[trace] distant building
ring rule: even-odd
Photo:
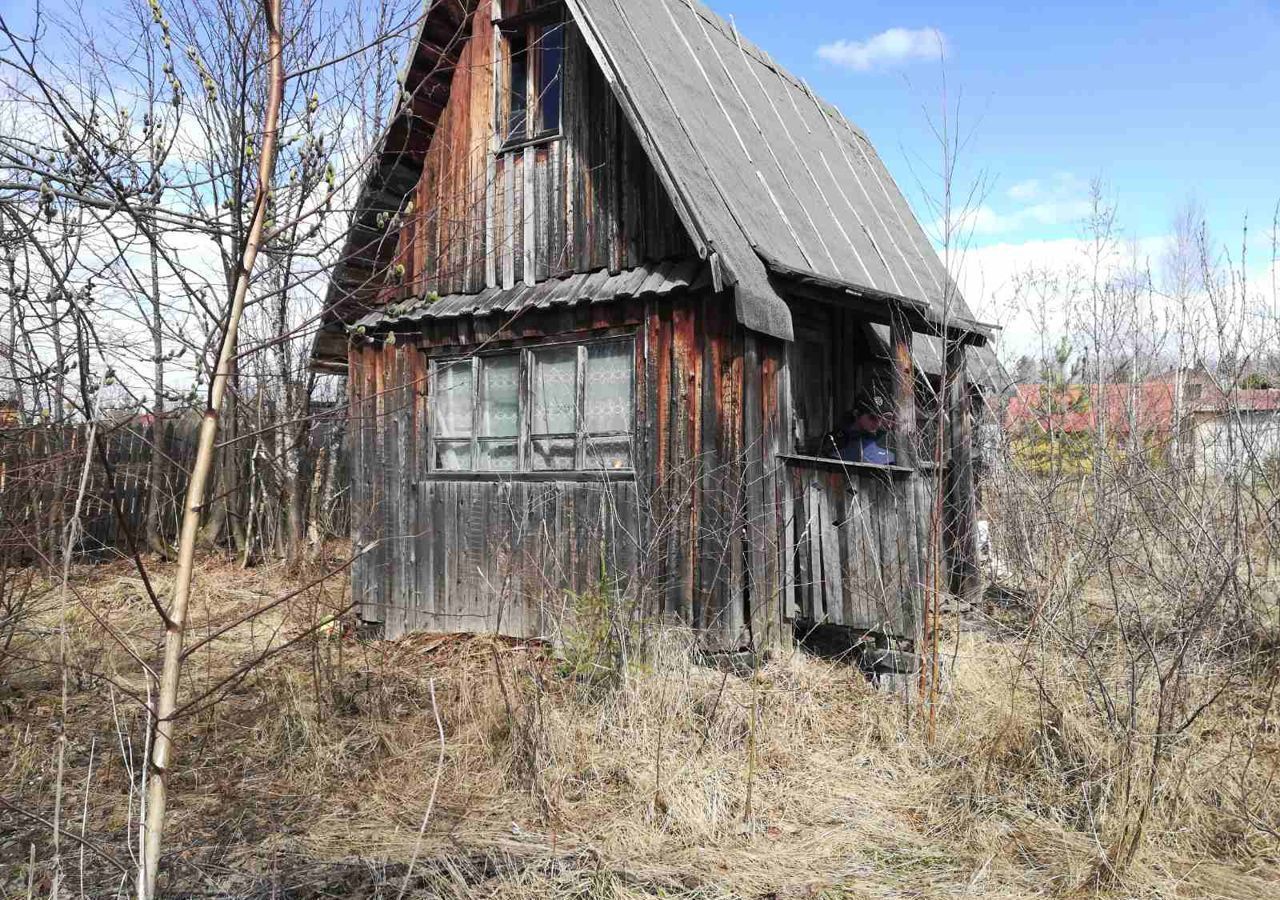
[[[12,428],[21,425],[22,421],[22,412],[19,404],[16,400],[9,398],[0,399],[0,428]]]
[[[1017,384],[1005,410],[1004,428],[1015,455],[1035,467],[1048,468],[1052,463],[1068,469],[1089,470],[1100,433],[1111,450],[1121,454],[1141,451],[1154,461],[1170,466],[1176,461],[1196,472],[1221,475],[1261,472],[1280,465],[1280,389],[1223,389],[1203,370],[1135,383],[1051,385],[1045,384]]]

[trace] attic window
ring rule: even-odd
[[[504,17],[498,26],[500,39],[498,95],[496,99],[498,133],[504,147],[549,139],[560,133],[565,29],[562,7],[557,3],[538,3],[524,0],[506,4]]]

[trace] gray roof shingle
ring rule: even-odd
[[[667,167],[706,244],[721,256],[737,288],[739,319],[749,327],[781,338],[791,338],[790,313],[769,280],[771,270],[805,271],[866,289],[872,295],[926,302],[935,321],[970,322],[971,313],[905,198],[865,135],[718,16],[693,0],[568,0],[569,6],[658,165]],[[981,371],[1000,369],[993,353],[983,348]]]

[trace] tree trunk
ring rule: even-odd
[[[200,543],[211,548],[226,547],[235,552],[242,552],[246,541],[244,512],[240,505],[243,468],[246,464],[243,445],[235,440],[238,436],[240,409],[238,383],[238,361],[232,358],[227,367],[228,390],[220,424],[223,451],[218,456],[215,466],[213,495],[208,505],[205,523],[200,535]]]
[[[163,535],[162,510],[167,501],[168,459],[169,449],[165,416],[165,375],[158,251],[153,243],[150,251],[151,301],[152,320],[153,382],[154,401],[147,478],[147,503],[145,529],[145,543],[150,550],[165,559],[168,555],[168,547]]]
[[[295,565],[301,561],[305,553],[306,536],[315,466],[315,450],[312,439],[310,391],[306,383],[300,382],[288,388],[293,398],[289,406],[293,424],[289,428],[290,439],[285,451],[290,460],[286,468],[288,502],[286,527],[286,555],[290,564]]]
[[[262,239],[278,141],[278,123],[284,88],[281,16],[281,0],[263,0],[268,36],[269,82],[254,212],[228,314],[219,358],[211,380],[208,404],[201,425],[196,456],[187,493],[178,548],[178,561],[171,602],[167,614],[163,665],[155,715],[155,730],[152,744],[138,894],[141,900],[153,900],[156,892],[173,743],[173,730],[187,616],[201,513],[215,459],[215,448],[219,427],[219,414],[233,374],[238,330],[248,291],[250,278]]]

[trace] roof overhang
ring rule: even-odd
[[[940,315],[928,302],[872,290],[846,281],[794,268],[771,258],[761,251],[762,260],[783,291],[855,310],[868,321],[878,324],[889,325],[896,321],[904,321],[915,331],[978,347],[987,346],[993,327],[965,317]]]
[[[419,181],[436,125],[449,100],[453,74],[462,51],[470,37],[477,0],[429,2],[398,81],[396,101],[387,126],[376,145],[353,208],[351,222],[326,294],[320,328],[312,347],[311,366],[317,372],[345,372],[347,339],[344,325],[379,308],[383,274],[394,261],[400,240],[397,229],[387,227]]]

